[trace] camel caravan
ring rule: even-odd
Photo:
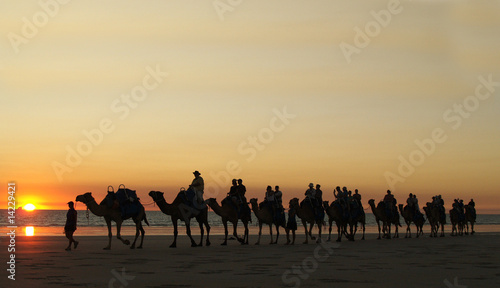
[[[226,197],[219,203],[215,198],[203,199],[204,182],[199,171],[192,172],[195,177],[188,189],[181,188],[174,200],[169,205],[164,196],[164,192],[152,191],[148,194],[163,213],[170,217],[174,228],[174,239],[170,247],[177,247],[178,221],[183,221],[192,247],[210,246],[210,226],[208,220],[208,209],[212,209],[221,218],[225,233],[224,241],[220,245],[227,245],[228,237],[228,222],[232,225],[234,238],[243,245],[249,245],[249,231],[248,226],[252,221],[252,211],[256,218],[259,229],[257,245],[261,244],[262,226],[269,225],[270,244],[278,244],[281,228],[286,232],[286,245],[294,245],[298,217],[305,231],[305,244],[312,240],[318,243],[322,242],[322,228],[327,225],[324,218],[328,219],[329,228],[327,241],[331,241],[331,236],[333,221],[337,227],[337,242],[341,242],[343,237],[354,242],[359,224],[362,231],[361,241],[365,239],[366,218],[360,195],[357,189],[353,193],[345,187],[337,187],[333,192],[335,199],[332,203],[323,200],[321,186],[310,183],[303,199],[294,198],[289,201],[287,214],[282,204],[282,193],[278,186],[268,186],[265,193],[264,201],[259,203],[257,198],[253,198],[248,201],[245,196],[246,190],[241,179],[232,181],[232,185]],[[405,205],[398,204],[390,190],[376,206],[373,198],[368,203],[375,218],[378,228],[378,239],[399,238],[400,215],[407,224],[405,238],[412,238],[411,225],[415,225],[417,238],[423,235],[423,225],[428,219],[431,229],[430,237],[444,236],[444,227],[446,220],[444,202],[440,195],[436,196],[423,207],[424,213],[420,211],[416,195],[410,194]],[[109,185],[107,195],[101,203],[97,203],[90,192],[77,196],[75,200],[85,204],[90,212],[105,219],[108,230],[108,245],[103,249],[110,250],[112,237],[111,221],[116,223],[117,237],[123,244],[130,245],[129,241],[122,238],[120,232],[123,221],[129,219],[134,221],[136,228],[135,238],[130,248],[134,249],[140,234],[141,240],[137,248],[142,248],[145,232],[142,224],[143,220],[149,227],[144,207],[137,196],[136,191],[126,188],[122,183],[116,192]],[[462,200],[456,199],[449,213],[452,226],[452,236],[469,234],[469,223],[471,227],[470,234],[474,234],[474,224],[476,220],[475,202],[471,199],[468,205],[464,205]],[[201,237],[198,243],[191,236],[191,221],[193,217],[199,223]],[[243,222],[244,230],[242,237],[237,234],[239,221]],[[314,225],[318,228],[318,237],[313,236]],[[273,238],[273,227],[277,237]]]

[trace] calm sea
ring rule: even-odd
[[[62,235],[66,219],[67,210],[37,210],[30,212],[17,209],[16,213],[15,224],[18,228],[17,235],[25,235],[25,227],[30,226],[34,227],[34,234],[39,236],[52,235]],[[82,235],[107,235],[107,230],[104,218],[95,216],[91,213],[87,214],[85,209],[78,211],[78,227],[77,234]],[[171,235],[173,230],[170,216],[165,215],[160,211],[146,211],[147,218],[151,226],[145,228],[148,235]],[[478,214],[475,231],[480,232],[500,232],[500,215],[488,214]],[[209,211],[208,219],[209,223],[212,228],[211,234],[224,234],[221,218],[212,211]],[[7,210],[0,210],[0,235],[5,235],[8,231],[7,227],[12,225],[8,223],[8,217]],[[367,213],[366,233],[373,233],[377,232],[377,226],[373,214]],[[123,229],[122,234],[127,235],[135,234],[135,225],[132,220],[126,220],[123,224]],[[252,214],[251,233],[256,233],[258,226],[255,215]],[[191,223],[193,234],[199,234],[198,224],[194,218]],[[428,233],[430,229],[428,223],[424,227],[424,232]],[[451,225],[446,225],[445,229],[448,233],[451,229]],[[262,233],[267,234],[269,230],[266,226]],[[404,229],[405,227],[404,221],[400,219]],[[303,232],[299,225],[299,233]],[[113,235],[117,232],[113,227]],[[185,233],[181,229],[180,234]],[[179,223],[181,227],[184,223]],[[411,230],[415,230],[413,225]],[[447,223],[450,223],[449,218]]]

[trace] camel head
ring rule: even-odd
[[[159,191],[150,191],[148,195],[155,201],[153,202],[156,202],[164,199],[164,193]]]
[[[404,214],[405,209],[404,211],[404,205],[402,204],[398,204],[398,207],[401,214]]]
[[[92,195],[91,192],[87,192],[87,193],[80,195],[79,194],[76,198],[76,201],[81,202],[85,204],[87,204],[95,200]]]
[[[329,207],[329,201],[323,201],[323,207],[326,209],[330,208]]]
[[[256,198],[252,198],[252,200],[251,198],[249,202],[253,205],[255,204],[256,206],[258,202],[258,199]]]
[[[214,198],[210,198],[205,201],[205,202],[207,205],[211,207],[217,204],[218,204],[216,199]]]
[[[290,200],[289,205],[292,207],[299,207],[299,200],[298,198],[294,198]]]
[[[370,199],[368,202],[370,206],[375,206],[375,203],[374,205],[375,201],[374,199]]]

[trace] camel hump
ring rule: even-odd
[[[123,218],[127,218],[136,215],[140,212],[143,207],[139,200],[137,196],[136,190],[132,190],[127,188],[122,184],[121,184],[115,194],[116,198],[118,201],[121,212]]]
[[[137,195],[136,190],[132,190],[124,187],[122,188],[121,189],[121,184],[120,187],[116,193],[115,194],[120,204],[125,204],[126,202],[135,203],[133,202],[138,202],[138,198]]]
[[[186,190],[184,187],[181,187],[177,197],[178,198],[182,199],[183,203],[187,205],[192,206],[191,203],[192,205],[195,195],[195,194],[194,190],[190,188]]]

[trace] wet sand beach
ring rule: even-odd
[[[211,237],[212,246],[191,248],[185,235],[179,236],[177,248],[169,248],[173,236],[146,236],[143,249],[132,250],[114,238],[110,252],[101,249],[107,245],[107,236],[75,236],[80,243],[78,248],[69,252],[64,250],[67,244],[65,237],[50,236],[16,237],[16,281],[9,280],[6,268],[1,271],[0,287],[265,287],[467,287],[500,287],[500,264],[499,233],[478,233],[473,236],[434,238],[425,237],[408,239],[376,240],[376,234],[367,234],[367,240],[351,242],[345,241],[340,243],[332,242],[302,244],[305,235],[299,233],[294,246],[283,245],[285,239],[281,237],[279,245],[269,245],[269,236],[264,235],[259,246],[254,245],[257,235],[250,235],[250,245],[241,246],[236,240],[228,241],[228,246],[220,246],[224,236],[216,235]],[[0,256],[4,263],[9,260],[7,237],[2,237]]]

